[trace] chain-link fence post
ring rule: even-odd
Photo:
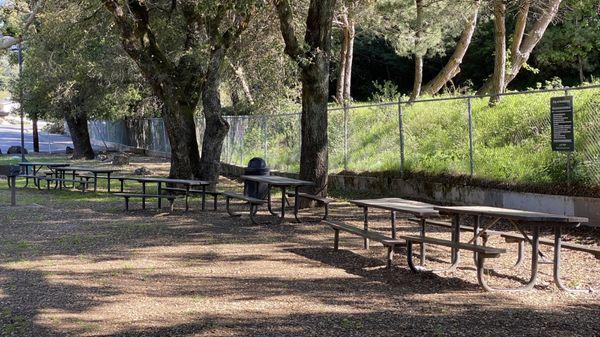
[[[349,108],[348,103],[345,99],[343,105],[343,130],[344,136],[343,140],[344,170],[348,172],[348,164],[349,160],[348,155],[348,112]]]
[[[473,132],[472,111],[472,101],[471,97],[468,97],[467,100],[468,119],[469,141],[469,148],[470,170],[470,176],[473,177],[474,175],[474,164],[473,143]]]
[[[402,99],[403,98],[399,97],[398,104],[398,116],[399,134],[400,156],[400,176],[403,180],[404,176],[405,155],[404,150],[404,127],[403,114]]]
[[[568,150],[567,154],[566,173],[567,177],[567,181],[570,185],[571,180],[572,162],[572,152]],[[565,96],[569,96],[569,90],[565,88],[564,92]],[[573,106],[573,125],[575,122],[575,110]],[[573,136],[573,142],[574,140],[574,134]],[[574,102],[573,105],[574,107]]]

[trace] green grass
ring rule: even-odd
[[[497,105],[490,107],[487,99],[472,99],[472,110],[474,174],[478,178],[502,182],[533,184],[550,184],[567,181],[567,155],[551,151],[549,102],[552,96],[561,96],[562,92],[506,96]],[[470,175],[468,111],[466,99],[438,102],[418,102],[412,105],[403,105],[405,171],[433,174]],[[357,172],[400,171],[400,147],[397,104],[386,106],[355,108],[350,110],[348,116],[348,169]],[[583,184],[595,184],[600,182],[600,97],[600,89],[571,90],[575,104],[575,122],[576,150],[573,154],[572,162],[571,181]],[[299,167],[299,122],[297,116],[276,118],[269,122],[267,162],[273,168],[297,173]],[[253,156],[264,156],[264,130],[252,118],[246,125],[243,142],[238,138],[234,143],[238,146],[226,160],[232,158],[234,163],[245,163]],[[331,172],[338,172],[344,169],[344,149],[343,111],[329,112],[329,156]]]

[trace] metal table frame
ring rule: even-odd
[[[425,237],[426,225],[426,219],[435,218],[439,217],[439,212],[434,209],[434,205],[422,202],[399,198],[381,198],[375,199],[350,200],[349,202],[355,205],[363,208],[363,213],[364,229],[369,231],[369,221],[368,217],[370,208],[390,211],[391,231],[391,238],[396,240],[397,234],[397,226],[396,222],[398,213],[406,215],[399,218],[406,219],[413,217],[418,217],[419,221],[421,237]],[[424,266],[426,255],[426,244],[420,244],[420,264]],[[364,237],[364,248],[369,250],[369,239]]]
[[[211,184],[207,181],[196,180],[174,179],[167,178],[147,177],[143,177],[137,178],[131,177],[126,179],[130,180],[134,180],[142,184],[142,194],[146,194],[146,183],[157,183],[157,194],[161,195],[162,191],[162,183],[169,184],[177,184],[184,185],[186,190],[185,193],[185,208],[187,212],[189,209],[189,197],[191,188],[199,186],[202,188],[202,197],[201,206],[203,211],[205,210],[206,202],[206,187]],[[160,209],[162,206],[162,199],[158,197],[157,206]],[[145,209],[145,199],[147,198],[142,198],[142,209]]]
[[[301,187],[314,186],[313,182],[296,179],[279,176],[260,176],[242,175],[240,178],[245,181],[250,181],[260,183],[268,184],[267,199],[268,212],[277,217],[277,224],[281,224],[285,220],[286,189],[289,187],[293,187],[295,192],[294,201],[294,218],[297,223],[302,223],[298,217],[299,205],[299,190]],[[273,211],[271,193],[273,187],[281,189],[282,196],[281,201],[281,208],[280,212]],[[255,213],[257,210],[256,208],[250,211]]]
[[[516,288],[493,288],[487,283],[484,273],[484,257],[475,256],[477,263],[477,275],[479,284],[487,291],[520,291],[532,289],[536,283],[538,275],[540,250],[539,252],[539,235],[541,227],[550,227],[554,230],[555,242],[554,246],[553,275],[554,281],[560,290],[573,292],[586,290],[570,289],[563,284],[560,275],[562,230],[566,227],[578,227],[581,223],[588,222],[587,218],[581,217],[557,215],[547,213],[523,211],[511,209],[481,206],[463,206],[447,207],[438,206],[434,207],[440,214],[452,216],[453,235],[452,240],[456,242],[460,242],[460,216],[470,216],[474,217],[473,243],[477,244],[479,239],[485,231],[489,230],[501,220],[508,220],[524,237],[532,246],[531,273],[529,280],[523,286]],[[452,266],[458,265],[460,258],[459,249],[452,249]],[[484,215],[492,219],[482,228],[481,220]],[[531,238],[524,231],[528,225],[532,228]]]
[[[67,167],[71,165],[68,163],[56,163],[34,162],[22,162],[18,164],[24,172],[26,176],[30,175],[29,174],[29,168],[32,167],[32,175],[36,175],[45,165],[49,170],[54,171],[55,168],[60,167]],[[33,181],[35,186],[39,188],[39,183],[37,179],[31,178]],[[26,181],[24,187],[27,187],[29,182],[29,177],[25,177]]]

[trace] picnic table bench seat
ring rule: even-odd
[[[301,198],[317,201],[323,204],[324,206],[324,215],[321,220],[327,220],[329,216],[329,204],[334,201],[333,199],[321,196],[311,194],[302,192],[298,192],[298,197]],[[294,191],[290,191],[286,193],[287,197],[293,198],[297,195]],[[288,204],[289,206],[289,202],[288,200]]]
[[[129,209],[129,199],[135,198],[137,199],[141,199],[145,202],[145,199],[169,199],[170,209],[171,213],[174,207],[174,202],[178,197],[174,195],[151,194],[135,193],[114,193],[115,196],[124,198],[125,202],[125,210],[128,211]],[[145,204],[143,201],[142,208],[145,209]]]
[[[413,243],[428,244],[449,247],[458,250],[468,250],[476,253],[478,276],[479,276],[483,269],[483,263],[485,258],[498,258],[501,254],[506,253],[505,249],[490,247],[477,244],[458,242],[454,241],[429,237],[400,235],[398,238],[405,240],[407,249],[407,262],[410,268],[413,272],[417,272],[423,270],[423,267],[418,267],[414,264],[413,257]],[[457,264],[458,260],[453,257],[453,267]]]
[[[233,212],[230,207],[230,200],[233,199],[240,200],[244,201],[250,205],[250,217],[253,224],[258,224],[254,217],[258,209],[258,206],[263,204],[267,202],[266,200],[255,198],[242,194],[231,192],[224,192],[223,195],[226,201],[226,210],[229,215],[233,217],[237,217],[242,215],[239,213]]]
[[[346,232],[368,239],[378,242],[387,248],[387,255],[386,264],[388,268],[392,266],[393,253],[396,246],[402,246],[406,245],[406,241],[402,239],[394,239],[374,231],[365,230],[349,224],[336,221],[324,220],[320,223],[329,226],[334,230],[334,249],[336,252],[339,248],[339,232],[342,231]]]
[[[82,191],[83,194],[87,188],[90,182],[79,179],[60,178],[47,175],[48,176],[40,177],[39,176],[38,180],[45,180],[46,182],[46,187],[49,191],[50,187],[50,182],[54,182],[59,184],[67,182],[75,184],[79,184],[80,187]],[[41,184],[38,183],[38,188],[41,189]]]

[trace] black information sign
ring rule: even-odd
[[[552,145],[552,151],[574,151],[574,136],[573,113],[573,96],[564,96],[560,97],[551,97],[551,123]]]

